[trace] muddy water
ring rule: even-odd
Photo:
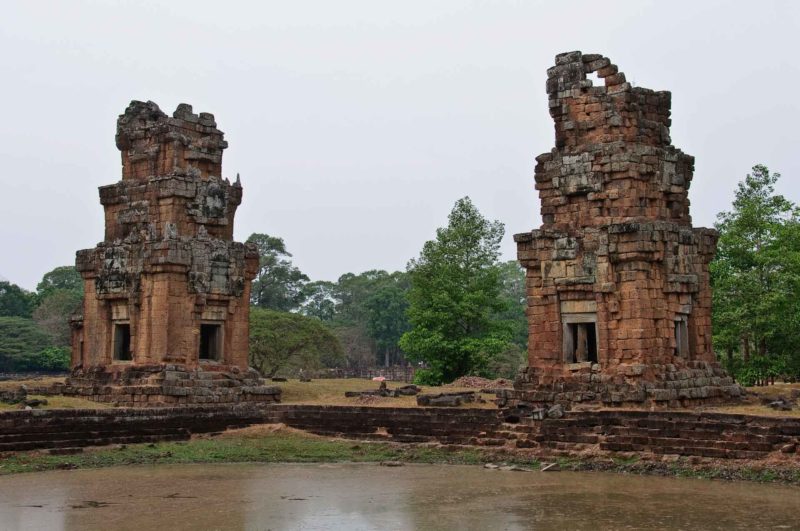
[[[274,465],[230,464],[115,468],[26,474],[0,478],[0,530],[38,530],[181,529],[305,529],[401,529],[545,529],[795,529],[800,528],[800,487],[590,473],[505,472],[477,467],[409,465],[395,469],[373,465]]]

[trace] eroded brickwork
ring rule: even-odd
[[[170,118],[155,103],[133,101],[117,121],[116,144],[122,154],[122,181],[100,188],[100,199],[105,211],[105,238],[97,247],[77,252],[76,265],[84,279],[85,293],[82,319],[74,321],[73,348],[73,382],[77,385],[139,382],[141,368],[167,366],[189,370],[193,380],[202,372],[227,372],[249,380],[245,387],[253,387],[252,375],[248,375],[249,302],[250,286],[259,265],[256,247],[232,241],[235,212],[242,199],[242,184],[221,178],[222,151],[228,146],[211,113],[194,114],[190,105],[181,104]],[[223,396],[205,397],[203,392],[196,401],[229,401]],[[184,386],[199,389],[211,387],[208,383]],[[155,385],[164,378],[154,374],[150,378]],[[205,382],[219,379],[200,377]],[[194,401],[193,395],[180,401]]]
[[[576,51],[558,55],[548,74],[549,111],[555,123],[556,148],[536,158],[535,185],[539,193],[543,223],[539,229],[515,235],[519,260],[527,271],[529,339],[529,367],[517,383],[517,392],[509,394],[509,400],[541,403],[595,401],[614,404],[655,402],[674,406],[738,396],[740,390],[716,363],[711,343],[711,297],[708,266],[714,255],[717,233],[710,229],[692,227],[689,211],[688,189],[693,176],[694,158],[671,145],[670,132],[671,93],[630,86],[622,72],[605,57]],[[586,76],[593,73],[604,82],[598,87]]]

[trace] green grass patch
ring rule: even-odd
[[[730,463],[695,465],[685,458],[671,463],[643,460],[639,457],[592,458],[564,457],[541,459],[529,454],[503,449],[448,447],[323,438],[298,431],[261,426],[227,432],[219,436],[197,438],[187,441],[94,448],[79,454],[60,456],[39,452],[11,453],[0,458],[0,475],[40,471],[138,465],[209,463],[284,463],[376,462],[395,461],[410,463],[476,465],[488,463],[515,465],[536,471],[545,463],[556,462],[563,471],[595,471],[723,480],[739,480],[761,482],[780,482],[800,485],[800,467],[758,466]]]
[[[462,464],[479,464],[498,461],[497,453],[478,449],[453,449],[438,447],[329,439],[293,432],[276,431],[257,435],[228,434],[214,438],[198,438],[184,442],[168,442],[153,444],[139,444],[91,449],[79,454],[61,456],[38,452],[17,453],[8,455],[0,461],[0,475],[46,470],[88,468],[144,464],[227,463],[236,462],[283,463],[361,462],[399,461],[413,463]],[[522,456],[502,455],[503,462],[532,466],[536,462]]]

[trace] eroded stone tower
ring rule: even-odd
[[[109,402],[233,402],[258,398],[271,399],[276,394],[260,386],[256,375],[248,371],[249,299],[251,282],[257,272],[259,256],[254,246],[232,241],[235,211],[243,196],[239,178],[232,184],[221,175],[222,151],[228,146],[211,113],[193,114],[191,106],[182,103],[170,118],[154,103],[133,101],[117,121],[116,144],[122,155],[122,181],[100,188],[100,199],[105,211],[105,238],[96,248],[78,251],[76,265],[86,284],[82,318],[74,320],[72,374],[69,384],[95,395],[116,394]],[[120,387],[104,392],[100,385]],[[146,394],[135,386],[149,387]]]
[[[738,396],[740,390],[716,362],[711,342],[711,297],[708,266],[714,255],[717,237],[715,230],[692,227],[687,193],[693,174],[694,158],[671,145],[670,130],[671,93],[631,86],[607,57],[575,51],[558,55],[548,74],[549,111],[555,122],[556,148],[536,158],[535,185],[539,193],[543,223],[539,229],[515,235],[519,260],[527,271],[529,338],[529,369],[517,380],[516,391],[506,395],[510,402],[540,404],[588,402],[611,404],[637,404],[686,405]],[[587,74],[595,73],[605,84],[595,87]]]

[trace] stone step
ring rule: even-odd
[[[152,442],[183,440],[188,439],[188,434],[173,433],[172,434],[150,435],[117,435],[106,437],[80,438],[80,439],[71,438],[65,439],[30,441],[24,442],[0,443],[0,452],[9,451],[23,451],[47,448],[81,447],[94,446],[101,446],[113,444],[130,444]]]
[[[123,436],[133,433],[140,434],[144,436],[155,436],[171,434],[184,434],[188,436],[189,432],[183,428],[179,427],[173,427],[171,428],[144,428],[132,430],[120,429],[122,430],[89,430],[34,433],[28,433],[6,434],[0,435],[0,444],[7,443],[38,441],[72,439],[76,440],[98,438],[106,438],[118,436]]]

